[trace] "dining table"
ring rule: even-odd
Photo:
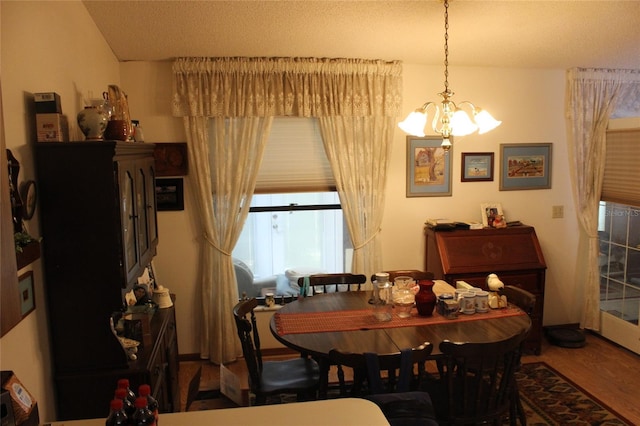
[[[484,313],[465,314],[460,313],[453,319],[442,316],[435,310],[431,316],[420,316],[414,306],[409,318],[401,318],[393,311],[391,321],[380,322],[376,319],[371,303],[372,291],[365,290],[316,294],[295,300],[281,307],[271,318],[270,331],[277,340],[287,347],[317,359],[321,368],[321,389],[326,389],[328,377],[329,351],[335,349],[344,352],[361,353],[372,352],[380,355],[396,353],[406,348],[416,347],[427,341],[433,345],[432,358],[437,359],[442,356],[438,346],[445,340],[457,342],[489,342],[503,340],[531,326],[531,319],[520,308],[509,304],[506,308],[490,310]],[[437,280],[433,290],[438,296],[444,292],[454,292],[454,288],[444,281]]]

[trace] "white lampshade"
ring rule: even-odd
[[[478,128],[472,121],[469,116],[464,110],[457,109],[451,118],[450,122],[451,130],[452,128],[451,134],[455,136],[465,136],[475,132]]]
[[[479,134],[485,133],[499,126],[502,122],[497,120],[492,117],[490,113],[485,110],[479,110],[474,115],[475,122],[478,126],[479,130]]]
[[[419,137],[425,137],[424,129],[426,124],[427,118],[426,113],[417,110],[412,112],[406,117],[404,121],[398,123],[399,128],[405,132],[411,135]]]

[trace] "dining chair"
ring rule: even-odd
[[[505,295],[507,298],[507,302],[514,304],[524,311],[527,315],[532,316],[536,302],[536,296],[527,290],[511,285],[505,285],[499,292],[500,295]],[[519,392],[517,380],[514,380],[514,387],[511,402],[510,414],[511,424],[515,426],[515,420],[517,417],[520,421],[521,425],[526,426],[526,415],[519,396]],[[519,370],[521,365],[520,359],[518,359],[517,367],[516,370]]]
[[[365,275],[361,274],[343,273],[324,273],[322,274],[314,274],[304,277],[298,278],[298,284],[301,289],[301,293],[306,291],[307,285],[304,281],[308,280],[308,286],[312,289],[311,294],[326,293],[331,290],[336,292],[343,291],[360,291],[362,284],[365,284],[367,279]],[[322,360],[323,369],[322,374],[329,375],[329,369],[331,365],[336,365],[339,385],[341,395],[346,395],[346,383],[343,370],[340,364],[327,363],[328,360]],[[327,389],[322,389],[323,394]],[[321,291],[315,289],[321,287]],[[303,352],[302,356],[307,356]]]
[[[296,393],[299,401],[314,399],[319,388],[319,366],[315,360],[304,357],[278,361],[263,361],[258,330],[254,310],[258,303],[257,299],[253,298],[241,301],[234,306],[233,313],[245,361],[248,371],[249,389],[255,396],[255,405],[262,405],[266,403],[267,396],[289,393]]]
[[[527,315],[531,316],[534,310],[536,302],[536,296],[530,292],[524,289],[511,285],[505,285],[499,292],[500,295],[505,295],[507,298],[507,302],[511,303],[517,306],[523,310]]]
[[[390,354],[362,353],[352,353],[342,352],[336,349],[330,351],[329,356],[333,362],[352,368],[354,373],[354,384],[367,384],[366,388],[362,387],[354,387],[352,396],[361,396],[377,404],[383,412],[389,423],[393,426],[410,425],[438,425],[429,393],[418,390],[420,386],[420,374],[415,375],[415,366],[423,364],[431,354],[433,347],[428,341],[417,347],[404,349],[402,351]]]
[[[444,358],[442,364],[443,370],[439,381],[429,381],[423,389],[429,392],[440,424],[449,425],[478,424],[487,423],[500,424],[508,416],[512,425],[515,421],[511,403],[515,391],[515,374],[520,358],[521,346],[531,327],[527,327],[512,336],[500,341],[479,343],[442,341],[439,346]]]
[[[366,276],[362,274],[342,273],[325,273],[321,274],[313,274],[306,277],[300,277],[298,280],[298,284],[302,290],[305,288],[305,279],[308,279],[308,286],[313,289],[312,294],[321,292],[326,293],[330,291],[360,291],[367,280]],[[316,289],[322,287],[322,292]]]

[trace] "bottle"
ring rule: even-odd
[[[150,385],[146,384],[139,385],[138,396],[147,398],[147,405],[150,411],[154,414],[156,425],[158,425],[159,406],[158,402],[151,394],[151,389]]]
[[[130,383],[128,379],[122,378],[124,379],[119,379],[117,383],[117,388],[125,388],[127,392],[127,399],[133,404],[135,403],[136,397],[135,393],[130,389]]]
[[[130,418],[135,411],[135,407],[133,403],[127,398],[127,390],[124,388],[118,388],[115,392],[114,399],[118,399],[122,401],[123,405],[123,409],[126,415]]]
[[[106,420],[106,426],[129,426],[129,420],[123,408],[123,400],[116,398],[111,401],[110,406],[110,412]]]
[[[135,404],[136,409],[133,416],[133,420],[130,425],[137,426],[156,426],[155,416],[148,406],[147,398],[143,397],[137,397]]]

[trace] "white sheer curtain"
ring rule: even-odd
[[[393,134],[396,121],[394,117],[321,117],[319,120],[326,153],[331,164],[354,249],[351,272],[369,275],[373,272],[382,270],[382,263],[380,229],[383,217],[385,198],[385,186],[388,166],[392,147]]]
[[[640,115],[640,70],[580,69],[569,69],[567,73],[567,86],[566,109],[570,166],[573,190],[581,232],[576,274],[576,281],[584,283],[584,300],[581,327],[599,331],[600,326],[599,315],[599,278],[598,261],[599,249],[597,228],[598,224],[598,209],[602,187],[606,146],[605,135],[609,118],[623,113]]]
[[[274,116],[325,117],[331,125],[323,126],[330,141],[325,143],[333,153],[332,170],[344,180],[354,180],[358,174],[368,175],[369,183],[345,184],[340,196],[353,212],[349,221],[366,220],[366,225],[348,225],[358,236],[354,242],[360,251],[357,269],[369,273],[381,267],[378,233],[380,221],[385,173],[392,132],[390,123],[397,117],[401,104],[401,66],[399,62],[355,59],[279,58],[180,58],[173,63],[174,86],[173,115],[184,117],[191,164],[197,164],[193,178],[204,238],[201,263],[203,311],[201,356],[217,363],[232,361],[239,352],[231,309],[237,301],[235,277],[230,256],[247,214],[265,142]],[[214,138],[207,135],[202,117],[216,117]],[[344,155],[366,158],[352,163],[353,170],[343,170]],[[357,216],[357,209],[364,209],[364,215]]]

